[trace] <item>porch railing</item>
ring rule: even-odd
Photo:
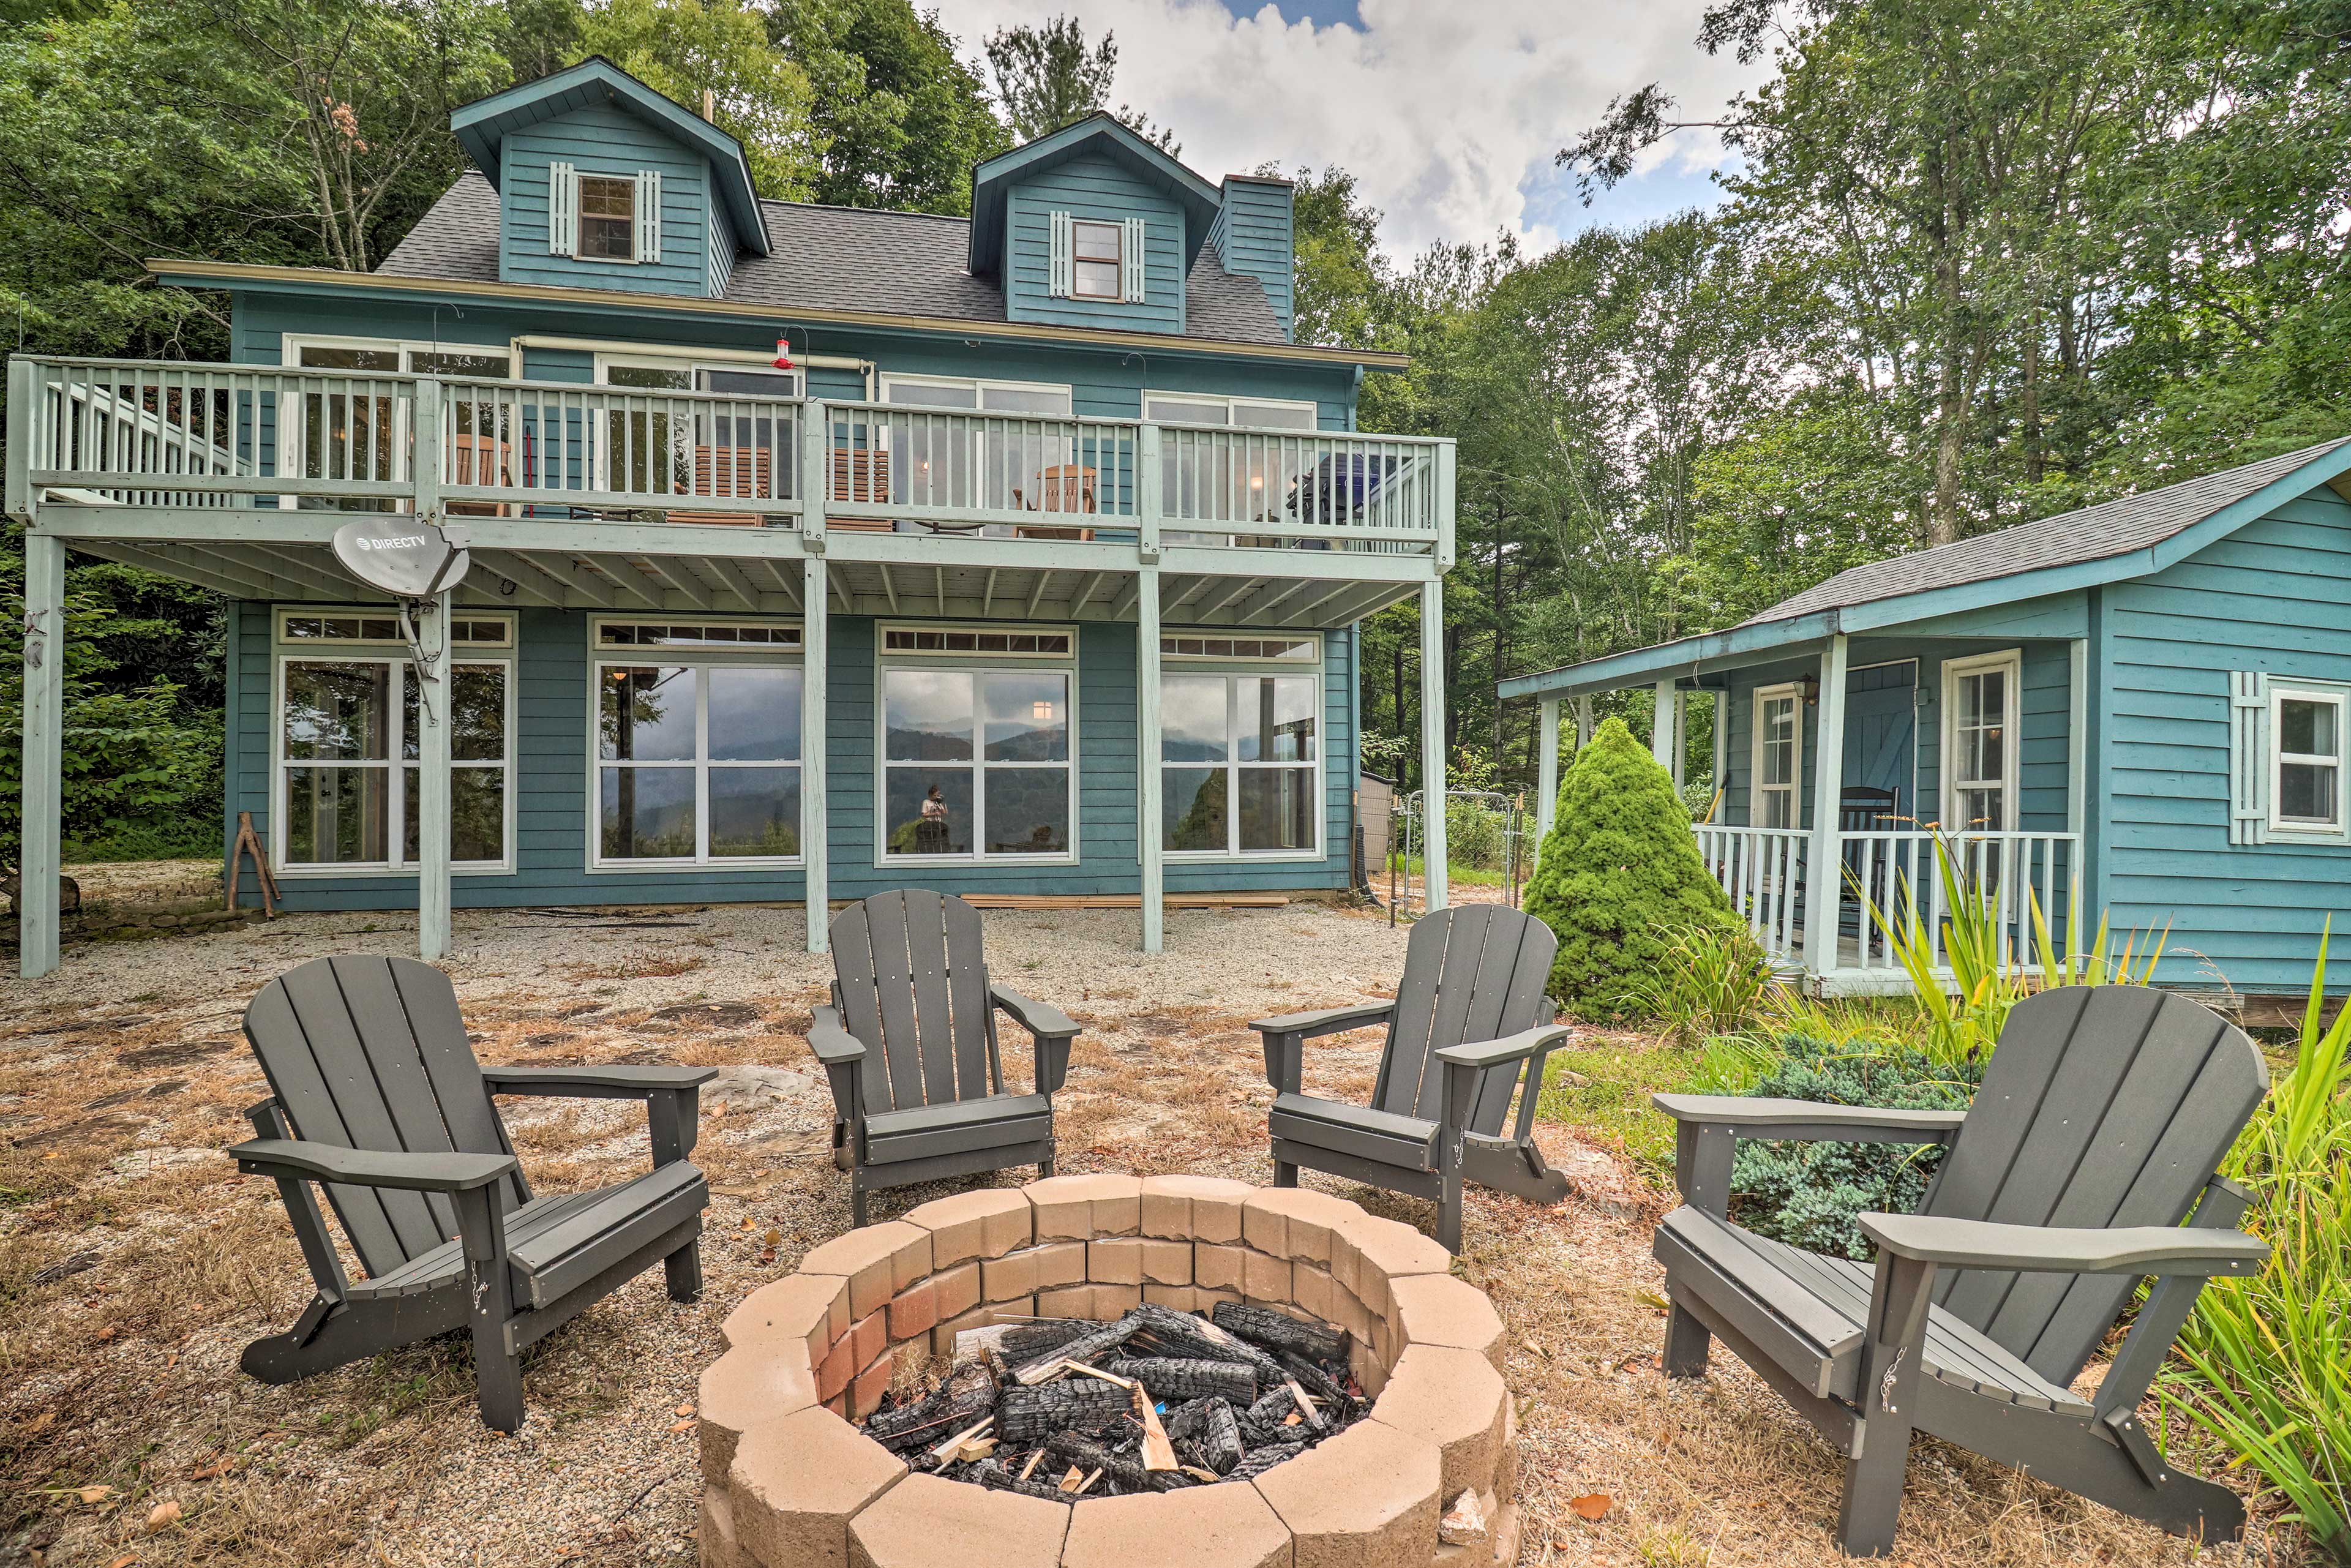
[[[62,501],[154,507],[409,510],[417,504],[421,421],[439,438],[431,491],[452,514],[706,522],[1084,541],[1126,539],[1156,527],[1169,544],[1441,554],[1452,525],[1451,444],[1418,438],[1155,425],[1132,421],[756,397],[655,389],[291,368],[19,356],[12,386],[25,394],[9,462],[26,487]]]
[[[1924,831],[1876,831],[1837,833],[1838,861],[1825,895],[1834,901],[1834,944],[1827,970],[1892,973],[1901,965],[1869,908],[1873,904],[1902,927],[1914,915],[1927,931],[1933,967],[1949,970],[1945,925],[1952,912],[1934,850],[1938,835]],[[2080,851],[2078,834],[2016,831],[1940,835],[1951,853],[1962,893],[1986,895],[2003,964],[2037,964],[2039,949],[2032,915],[2036,902],[2053,941],[2063,945]],[[1812,897],[1823,894],[1810,873],[1813,837],[1809,831],[1704,824],[1694,829],[1702,859],[1767,952],[1782,963],[1802,962]]]

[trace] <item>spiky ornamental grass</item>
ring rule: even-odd
[[[1576,1016],[1593,1021],[1621,1021],[1643,1012],[1641,980],[1668,961],[1675,934],[1696,928],[1730,929],[1736,921],[1726,896],[1700,860],[1688,813],[1666,770],[1616,717],[1610,717],[1576,756],[1562,782],[1553,828],[1544,840],[1524,907],[1555,932],[1560,943],[1550,993]]]

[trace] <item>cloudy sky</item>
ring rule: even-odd
[[[1543,247],[1594,222],[1630,223],[1719,199],[1708,174],[1723,155],[1710,138],[1686,132],[1635,179],[1585,208],[1552,154],[1596,120],[1612,96],[1661,79],[1691,109],[1711,108],[1764,74],[1694,47],[1701,0],[1061,0],[1049,10],[1031,0],[938,0],[944,22],[975,55],[988,32],[1065,8],[1084,20],[1090,38],[1114,30],[1121,57],[1113,95],[1175,130],[1186,162],[1212,179],[1275,159],[1287,167],[1338,163],[1356,173],[1372,203],[1386,214],[1383,242],[1400,259],[1437,239],[1484,241],[1505,229]]]

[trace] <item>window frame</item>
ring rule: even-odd
[[[1748,817],[1750,826],[1771,831],[1803,831],[1804,705],[1801,682],[1786,682],[1755,688],[1751,695]],[[1792,727],[1790,779],[1782,784],[1766,784],[1764,761],[1768,746],[1767,710],[1770,704],[1783,700],[1791,702]],[[1788,821],[1784,824],[1766,825],[1758,809],[1767,795],[1785,794],[1788,800]]]
[[[571,260],[595,264],[640,265],[643,246],[640,232],[643,222],[643,181],[642,174],[616,174],[575,169],[571,170]],[[626,254],[620,256],[591,255],[584,246],[590,215],[584,208],[587,183],[592,180],[627,186],[630,192]],[[601,218],[610,219],[608,214],[597,214]]]
[[[306,604],[276,606],[271,617],[268,847],[273,875],[299,881],[340,877],[414,878],[420,867],[403,861],[407,775],[412,764],[402,758],[405,689],[392,705],[384,760],[297,764],[286,757],[285,728],[287,666],[292,663],[371,664],[413,669],[407,644],[402,638],[287,639],[284,629],[287,620],[351,615],[381,618],[391,608],[383,605]],[[387,860],[339,863],[287,862],[288,770],[296,765],[371,768],[387,769]],[[453,877],[516,874],[518,782],[518,659],[517,618],[509,612],[465,610],[455,619],[498,622],[507,629],[503,644],[451,643],[447,665],[503,665],[502,758],[496,763],[453,760],[452,769],[504,770],[501,861],[451,861]]]
[[[1156,763],[1162,770],[1162,840],[1166,831],[1165,770],[1219,767],[1227,772],[1227,849],[1178,851],[1161,846],[1163,862],[1175,864],[1319,863],[1330,855],[1329,771],[1331,758],[1326,639],[1313,632],[1314,656],[1311,661],[1302,657],[1251,658],[1166,653],[1165,643],[1186,637],[1232,637],[1231,628],[1175,628],[1163,631],[1160,657],[1162,691],[1172,672],[1178,678],[1220,677],[1225,683],[1226,756],[1222,763],[1167,762],[1164,748]],[[1238,678],[1284,676],[1313,682],[1316,754],[1308,761],[1243,761],[1239,757]],[[1311,848],[1249,851],[1240,846],[1240,770],[1307,772],[1311,775],[1315,833]]]
[[[1938,816],[1946,834],[2017,833],[2021,831],[2021,730],[2022,649],[2014,647],[1942,662],[1940,675],[1941,713],[1938,729]],[[2004,672],[2001,727],[2005,738],[2002,776],[1998,781],[2002,799],[2001,828],[1985,829],[1970,826],[1959,821],[1959,799],[1961,789],[1985,789],[1985,780],[1971,780],[1962,785],[1957,765],[1958,689],[1962,679],[1996,671]]]
[[[806,734],[808,710],[804,623],[799,618],[637,612],[590,615],[587,640],[586,762],[584,869],[589,875],[700,874],[716,871],[805,868],[810,826]],[[695,852],[692,857],[604,857],[601,851],[602,810],[601,774],[609,760],[601,756],[601,695],[607,668],[647,665],[751,667],[789,666],[803,672],[799,757],[789,761],[720,762],[718,769],[790,767],[800,772],[799,854],[786,856],[714,856],[709,850],[709,748],[707,682],[696,675],[695,716],[695,757],[689,761],[646,764],[666,770],[691,770],[695,776]],[[747,644],[696,647],[650,644],[606,648],[601,640],[607,625],[648,623],[785,627],[799,630],[802,641],[796,646]]]
[[[1080,632],[1075,624],[1049,623],[1011,628],[1000,622],[875,621],[873,636],[872,767],[872,862],[876,870],[902,871],[911,866],[1076,865],[1082,856],[1080,786],[1081,727]],[[1067,758],[1061,763],[987,762],[977,701],[973,714],[974,756],[967,761],[946,764],[981,775],[974,793],[973,851],[960,855],[893,855],[889,852],[887,723],[887,679],[892,670],[946,670],[967,674],[977,678],[992,674],[1058,673],[1066,678],[1070,736]],[[989,768],[1063,768],[1068,779],[1068,850],[1061,853],[988,852],[986,848],[984,773]],[[1069,636],[1071,652],[1063,655],[934,650],[888,651],[887,633],[893,630],[1000,632],[1010,630]]]
[[[2266,836],[2288,841],[2341,842],[2351,837],[2351,685],[2330,682],[2296,680],[2272,675],[2267,682],[2267,700],[2263,709],[2262,765],[2267,776]],[[2335,769],[2334,816],[2330,822],[2291,818],[2282,815],[2283,769],[2289,765],[2330,766]],[[2335,748],[2331,757],[2312,753],[2286,753],[2283,740],[2283,705],[2288,700],[2332,706],[2335,713]]]
[[[1321,404],[1315,401],[1266,397],[1237,393],[1190,392],[1165,387],[1144,388],[1140,395],[1139,411],[1144,423],[1201,429],[1232,429],[1306,436],[1321,434],[1343,434],[1321,430]],[[1203,404],[1222,404],[1228,416],[1222,424],[1206,424],[1191,421],[1153,419],[1149,412],[1154,398]],[[1304,426],[1237,423],[1233,416],[1242,405],[1306,411],[1310,423]]]
[[[507,360],[503,381],[520,379],[519,351],[511,340],[505,344],[445,343],[428,340],[365,337],[357,335],[280,332],[280,364],[291,370],[319,369],[301,364],[302,350],[311,348],[393,351],[400,368],[378,373],[391,378],[444,373],[410,369],[411,357],[416,353],[464,353]],[[307,393],[281,398],[273,439],[277,462],[283,472],[290,427],[297,448],[307,448]],[[395,398],[388,443],[395,460],[409,451],[412,439],[413,402]],[[305,497],[281,495],[276,498],[278,509],[300,510]],[[289,401],[298,408],[290,425],[285,405]]]
[[[1095,302],[1127,303],[1124,288],[1126,256],[1124,247],[1125,225],[1119,221],[1072,217],[1070,221],[1070,298]],[[1105,231],[1111,236],[1112,253],[1109,258],[1081,256],[1080,234],[1088,229]],[[1090,266],[1109,266],[1113,277],[1109,293],[1090,292],[1080,286],[1083,267]]]
[[[774,370],[772,351],[650,344],[640,350],[593,351],[591,374],[596,386],[611,386],[606,372],[612,368],[685,371],[690,378],[701,371],[725,371],[763,368],[768,373],[791,377],[797,390],[789,396],[804,401],[807,396],[807,371],[799,365],[788,371]],[[677,390],[683,396],[757,396],[768,394],[711,393],[693,387]],[[633,392],[649,392],[662,389],[622,388]]]
[[[906,372],[883,371],[876,376],[875,399],[881,404],[946,414],[993,415],[1010,418],[1070,419],[1080,417],[1075,411],[1074,383],[1020,381],[999,377],[970,377]],[[1058,413],[1029,410],[992,409],[986,406],[986,393],[992,390],[1057,392],[1070,399],[1069,411]],[[967,409],[921,403],[892,403],[890,390],[899,385],[967,388],[975,392],[975,407]]]

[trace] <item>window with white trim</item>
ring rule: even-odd
[[[1802,699],[1800,688],[1791,685],[1759,689],[1755,692],[1750,821],[1752,826],[1767,828],[1795,828],[1801,825],[1798,798],[1802,761]]]
[[[793,863],[800,859],[802,827],[801,754],[802,677],[799,627],[752,622],[599,619],[595,623],[594,779],[591,792],[591,865],[597,868]]]
[[[2351,773],[2351,758],[2346,758],[2346,706],[2351,706],[2351,690],[2337,685],[2292,683],[2273,677],[2268,685],[2267,757],[2270,777],[2268,827],[2272,833],[2341,836],[2346,827],[2346,779]]]
[[[1943,829],[1954,832],[2004,832],[2016,828],[2017,747],[2021,653],[2010,651],[1944,663],[1943,768],[1945,775]]]
[[[1311,858],[1320,854],[1322,839],[1321,785],[1322,687],[1319,672],[1197,671],[1180,662],[1216,655],[1184,653],[1186,643],[1212,644],[1228,639],[1176,635],[1162,638],[1162,661],[1175,661],[1176,671],[1164,674],[1161,685],[1162,843],[1170,856],[1206,858],[1255,857]]]
[[[283,469],[307,478],[387,482],[406,478],[413,409],[405,388],[339,381],[286,401],[277,438]],[[516,374],[511,351],[499,347],[342,337],[286,335],[281,338],[281,360],[287,367],[380,373],[388,377],[422,374],[483,380],[507,380]],[[455,469],[460,483],[498,483],[496,456],[510,450],[510,439],[491,426],[502,418],[494,406],[460,401],[453,405]],[[282,498],[282,506],[312,510],[390,511],[402,504],[391,498],[301,497]],[[461,513],[483,508],[461,502],[448,509]]]
[[[416,672],[393,616],[379,612],[279,613],[277,630],[273,859],[287,873],[413,870],[419,857],[421,724]],[[481,872],[511,869],[514,681],[510,656],[481,657],[483,652],[513,647],[513,622],[505,617],[459,615],[452,619],[446,721],[452,729],[451,851],[454,870]]]
[[[577,254],[578,258],[632,262],[636,259],[636,235],[638,182],[635,178],[584,174],[577,175],[579,225]]]
[[[600,458],[604,488],[685,496],[768,497],[791,495],[798,455],[795,425],[752,403],[726,414],[704,404],[675,405],[650,399],[640,405],[609,409]],[[597,353],[594,372],[599,384],[652,392],[686,392],[734,397],[799,398],[805,392],[803,371],[775,369],[769,357],[746,351],[680,350],[674,353]]]
[[[881,659],[883,768],[877,789],[883,864],[952,860],[1075,859],[1075,779],[1072,727],[1075,673],[1068,653],[1075,636],[1066,631],[1036,633],[1040,644],[1054,643],[1058,652],[1025,657],[1009,647],[904,649],[904,636],[955,628],[883,628]]]
[[[1123,226],[1117,224],[1075,220],[1071,224],[1073,265],[1072,296],[1078,298],[1119,301],[1123,297]]]

